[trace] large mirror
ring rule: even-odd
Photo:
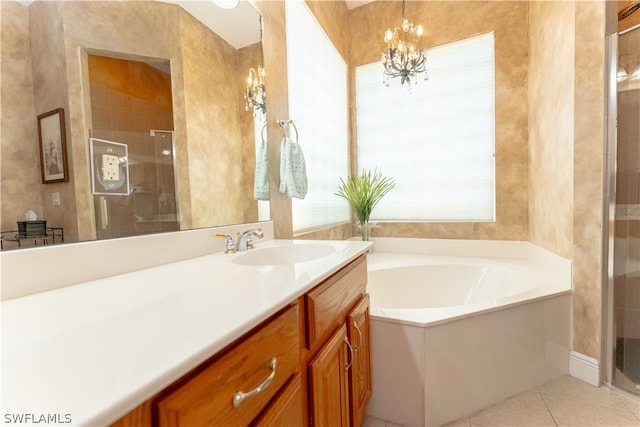
[[[211,0],[163,1],[1,1],[2,36],[1,222],[3,250],[45,243],[74,242],[257,221],[268,218],[253,196],[257,146],[262,142],[262,115],[247,110],[244,93],[250,68],[262,66],[260,15],[244,0],[234,10],[221,9]],[[30,225],[35,221],[46,221],[46,238],[16,238],[19,226]]]

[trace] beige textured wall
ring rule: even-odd
[[[15,1],[2,1],[0,4],[1,44],[0,48],[3,56],[0,79],[1,88],[0,101],[0,158],[2,162],[0,182],[1,231],[17,230],[16,221],[25,219],[26,210],[33,210],[43,218],[42,193],[37,128],[35,124],[36,113],[34,107],[31,57],[23,54],[29,50],[29,20],[26,8]]]
[[[530,2],[529,37],[530,49],[528,102],[529,110],[529,241],[567,258],[571,258],[573,253],[573,212],[574,68],[575,46],[572,42],[575,37],[575,7],[572,1],[556,2]]]
[[[530,40],[529,107],[529,241],[562,256],[573,260],[574,269],[573,328],[573,350],[601,360],[603,284],[602,239],[604,128],[605,85],[604,81],[605,59],[604,55],[605,5],[603,1],[570,1],[530,2],[529,36]]]
[[[406,17],[415,23],[421,23],[425,29],[426,46],[431,47],[494,30],[495,35],[496,87],[496,223],[384,223],[372,232],[376,236],[450,238],[481,239],[526,240],[528,224],[527,138],[528,134],[527,76],[528,62],[528,3],[519,1],[427,1],[423,2],[406,2]],[[380,54],[384,47],[383,33],[390,26],[399,25],[401,17],[401,3],[396,1],[376,1],[350,11],[349,16],[351,65],[355,66],[379,60]]]
[[[605,1],[575,1],[575,66],[574,167],[573,256],[574,275],[573,322],[573,349],[578,352],[601,360],[603,321],[603,266],[602,255],[603,221],[603,197],[605,114]]]
[[[67,146],[67,157],[69,173],[68,183],[57,183],[43,184],[41,188],[43,199],[43,216],[49,226],[65,227],[65,240],[73,241],[77,238],[75,217],[73,213],[75,204],[75,196],[74,192],[75,178],[72,172],[74,163],[70,141],[70,112],[66,94],[68,89],[66,82],[66,64],[64,60],[64,40],[62,36],[64,19],[61,5],[57,3],[36,2],[30,10],[30,48],[32,66],[34,103],[36,116],[58,108],[64,108]],[[59,193],[61,202],[60,206],[53,206],[51,202],[51,195],[54,191]],[[29,50],[24,52],[29,55]]]
[[[65,90],[64,79],[58,80],[65,68],[56,58],[62,51],[62,38],[53,36],[47,37],[43,35],[33,38],[28,27],[33,25],[33,15],[37,17],[47,14],[53,17],[46,26],[40,29],[41,34],[61,28],[60,10],[53,3],[34,8],[32,17],[23,5],[10,1],[2,1],[3,57],[2,84],[3,88],[2,103],[2,118],[3,126],[2,151],[6,162],[2,180],[2,230],[15,230],[16,220],[25,218],[25,211],[32,208],[40,219],[46,219],[49,226],[64,226],[66,222],[63,206],[52,206],[51,193],[58,192],[62,199],[69,198],[68,185],[57,183],[42,185],[40,179],[40,166],[36,116],[62,106],[67,114],[66,104],[61,96]],[[44,92],[44,89],[53,82],[59,82],[58,90]],[[30,56],[30,46],[42,54],[42,59]],[[54,77],[50,79],[41,78],[49,70]],[[16,246],[8,243],[7,248]]]
[[[349,12],[345,2],[341,1],[312,1],[306,0],[306,3],[329,38],[348,65],[350,65],[350,42],[352,35],[352,29],[348,18]]]
[[[181,43],[183,67],[184,90],[188,95],[185,102],[186,138],[188,149],[191,200],[192,226],[197,228],[213,224],[227,224],[238,222],[238,216],[242,217],[241,208],[247,195],[237,191],[245,177],[242,173],[242,152],[243,146],[240,129],[237,125],[240,110],[242,83],[246,77],[236,69],[237,58],[235,49],[205,27],[189,14],[182,14]]]

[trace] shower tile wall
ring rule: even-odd
[[[171,86],[170,75],[142,62],[125,60],[93,55],[89,55],[88,59],[91,99],[92,137],[127,144],[129,161],[129,181],[134,191],[130,196],[104,196],[109,206],[109,226],[104,230],[100,228],[101,221],[97,220],[98,238],[123,237],[154,232],[177,230],[177,222],[137,222],[134,218],[150,218],[161,213],[159,199],[161,190],[158,176],[163,166],[149,129],[164,130],[173,130],[173,122]],[[173,194],[173,178],[171,180],[169,194]],[[97,204],[96,211],[100,211]]]

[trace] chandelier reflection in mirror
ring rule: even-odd
[[[265,72],[263,67],[259,65],[256,72],[255,68],[250,68],[246,88],[243,94],[245,101],[245,111],[253,110],[254,114],[259,111],[264,113],[266,108],[266,92],[264,82]],[[263,20],[261,15],[260,18],[260,45],[261,63],[264,64],[263,41]]]
[[[411,78],[417,85],[417,74],[424,74],[424,80],[428,80],[428,75],[426,69],[426,63],[427,51],[420,46],[421,37],[423,33],[423,29],[421,25],[414,26],[409,20],[405,18],[405,0],[402,1],[402,23],[401,27],[395,27],[393,31],[391,29],[387,29],[384,36],[384,40],[388,47],[382,52],[382,61],[384,68],[383,81],[386,86],[389,86],[390,80],[399,77],[402,85],[406,82],[409,92],[411,92]]]
[[[253,110],[255,112],[260,110],[264,113],[266,106],[266,94],[264,82],[263,80],[265,75],[264,69],[259,65],[257,71],[253,68],[250,68],[249,72],[249,76],[247,80],[247,86],[244,92],[244,98],[246,102],[245,109],[247,111]]]

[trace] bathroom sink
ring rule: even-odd
[[[335,246],[325,244],[317,244],[296,243],[251,250],[240,254],[233,258],[232,262],[240,265],[257,266],[292,264],[316,260],[330,255],[336,252]]]

